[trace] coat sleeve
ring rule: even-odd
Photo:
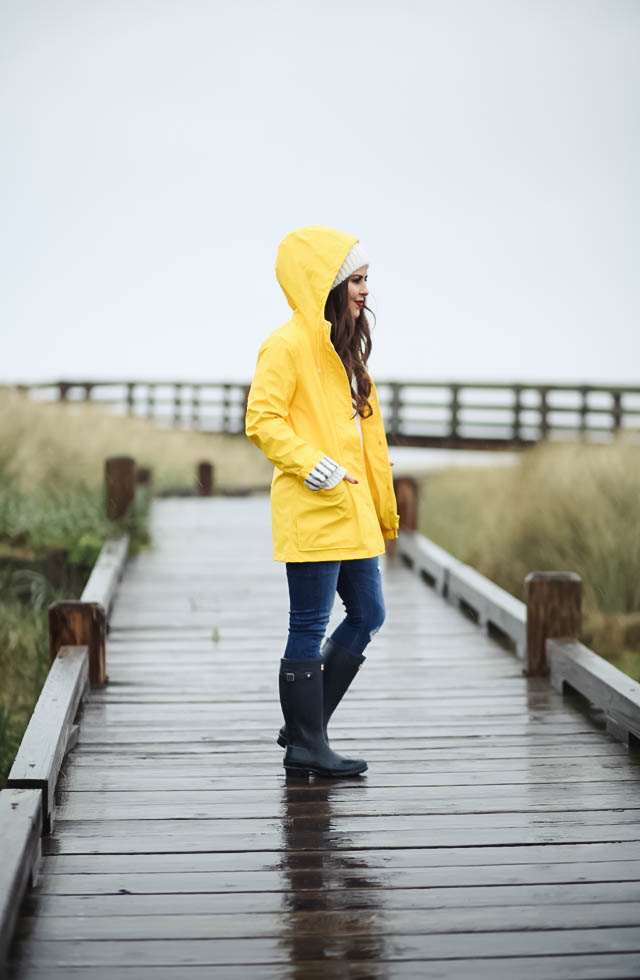
[[[248,395],[245,422],[245,432],[249,439],[259,447],[267,458],[281,471],[292,474],[304,480],[325,455],[321,449],[297,435],[288,422],[289,406],[296,388],[296,372],[291,351],[285,341],[278,337],[270,337],[260,346],[255,374]]]

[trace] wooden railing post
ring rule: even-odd
[[[60,648],[64,646],[86,646],[89,650],[89,679],[92,686],[105,684],[108,680],[106,672],[106,614],[102,603],[77,600],[57,600],[48,607],[50,662],[55,659]]]
[[[621,429],[622,423],[622,394],[619,390],[612,393],[612,431],[614,435]]]
[[[418,526],[418,507],[419,485],[415,477],[408,476],[397,476],[393,481],[400,521],[399,530],[416,531]]]
[[[147,406],[146,415],[147,419],[153,419],[155,414],[155,384],[149,384],[147,387]]]
[[[182,400],[182,383],[176,382],[174,385],[173,426],[179,428],[181,420]]]
[[[203,496],[212,496],[214,484],[214,468],[213,464],[207,461],[200,461],[197,466],[196,487],[198,495]]]
[[[521,398],[522,394],[522,390],[521,386],[516,384],[513,388],[514,393],[513,414],[513,424],[512,435],[514,443],[520,443],[522,440],[521,425],[521,420],[522,402]]]
[[[586,441],[587,437],[587,418],[589,407],[588,398],[590,389],[586,386],[583,386],[579,388],[580,394],[580,422],[579,427],[580,437],[582,441]]]
[[[249,395],[251,386],[249,385],[245,385],[243,395],[243,403],[241,425],[241,431],[244,435],[245,427],[245,421],[247,412]]]
[[[582,580],[576,572],[543,572],[537,571],[527,574],[525,581],[527,616],[527,649],[525,673],[532,676],[549,674],[545,645],[547,638],[567,638],[579,640],[581,632],[581,610]]]
[[[108,457],[105,462],[105,485],[106,511],[108,519],[115,520],[124,515],[135,496],[136,474],[136,461],[131,457],[124,456],[120,457]]]
[[[391,385],[390,426],[390,437],[396,439],[399,437],[401,425],[401,384],[394,382]]]
[[[539,435],[540,439],[544,440],[548,439],[549,433],[549,428],[548,413],[549,409],[548,404],[548,389],[544,387],[539,389],[539,402],[540,424]]]
[[[460,389],[458,385],[451,385],[450,390],[450,423],[449,438],[455,441],[458,437],[459,415],[459,393]]]
[[[152,479],[152,469],[149,467],[138,467],[136,471],[136,481],[137,485],[147,486],[151,483]]]
[[[130,417],[134,417],[135,403],[134,399],[135,395],[135,383],[130,381],[127,385],[127,396],[126,400],[127,404],[127,415]]]
[[[192,428],[199,429],[201,426],[200,411],[201,389],[201,385],[194,384],[192,387],[192,405],[191,422]]]

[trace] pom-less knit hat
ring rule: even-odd
[[[332,289],[339,285],[358,269],[365,265],[369,265],[369,259],[359,242],[356,242],[349,251],[332,285]]]

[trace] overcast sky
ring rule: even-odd
[[[290,315],[273,270],[278,242],[292,229],[310,223],[332,225],[359,237],[370,257],[370,304],[378,315],[370,368],[374,378],[640,382],[640,56],[639,0],[369,0],[365,3],[348,0],[3,0],[0,8],[2,245],[0,310],[3,324],[1,381],[95,378],[251,380],[260,341]]]

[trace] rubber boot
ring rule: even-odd
[[[368,766],[364,760],[343,758],[330,748],[324,735],[323,712],[323,664],[321,658],[302,660],[281,660],[279,679],[280,700],[288,735],[288,742],[283,761],[286,772],[304,775],[310,774],[332,777],[357,775],[367,770]]]
[[[321,653],[321,658],[324,665],[323,676],[324,709],[323,714],[324,736],[328,743],[327,727],[328,722],[366,658],[361,654],[356,654],[337,644],[330,636],[323,645]],[[277,743],[284,748],[287,744],[287,734],[286,725],[282,725],[277,738]]]

